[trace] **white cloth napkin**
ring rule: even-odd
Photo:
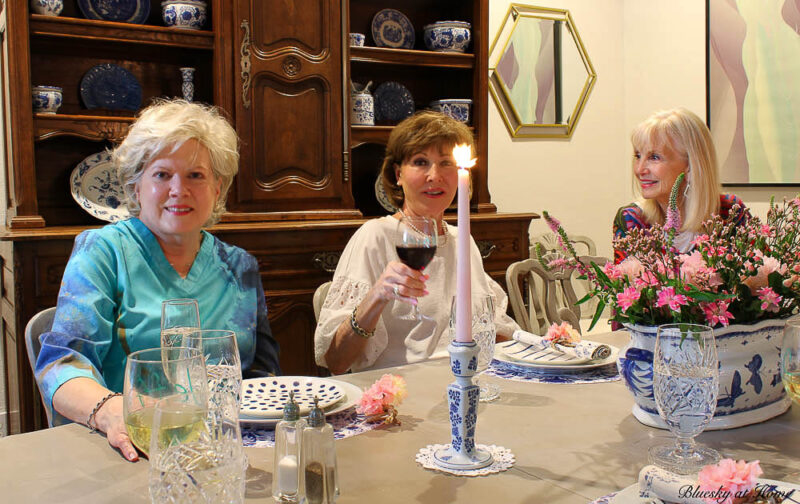
[[[698,489],[698,482],[696,477],[678,475],[653,465],[647,465],[640,471],[638,480],[639,486],[640,497],[656,497],[668,503],[693,504],[706,504],[703,499],[690,497],[692,491]]]
[[[573,356],[577,358],[594,360],[607,358],[611,353],[611,348],[607,345],[584,340],[578,343],[574,346],[567,346],[559,344],[555,344],[555,349],[567,355]],[[516,330],[512,336],[515,341],[541,349],[552,348],[551,343],[543,337],[521,330]]]

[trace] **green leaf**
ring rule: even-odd
[[[606,305],[604,300],[600,299],[599,298],[597,308],[593,317],[590,325],[589,330],[593,329],[600,317]]]

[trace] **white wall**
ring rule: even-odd
[[[705,1],[694,0],[534,0],[531,5],[566,9],[570,11],[597,74],[597,81],[571,139],[511,139],[493,101],[489,105],[489,186],[493,201],[501,212],[515,212],[548,210],[561,220],[568,232],[590,236],[597,243],[599,255],[611,255],[611,223],[617,208],[632,201],[629,134],[633,127],[656,110],[681,106],[689,108],[705,119]],[[735,187],[725,190],[738,194],[757,215],[765,215],[770,195],[793,196],[797,189]],[[498,30],[511,2],[490,0],[490,41]],[[540,219],[531,225],[531,235],[547,231]]]

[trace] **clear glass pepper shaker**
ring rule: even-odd
[[[301,497],[300,486],[300,465],[302,434],[306,424],[305,420],[301,419],[299,408],[293,398],[294,392],[290,390],[290,397],[284,408],[283,419],[276,424],[275,431],[274,467],[272,486],[272,495],[276,502],[283,503],[298,503]]]
[[[301,489],[303,493],[302,502],[306,504],[333,504],[338,496],[337,479],[337,466],[332,425],[325,422],[324,412],[319,408],[317,399],[315,396],[315,405],[308,417],[308,424],[303,430],[301,446]]]

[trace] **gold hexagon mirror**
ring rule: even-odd
[[[489,62],[489,89],[512,137],[570,137],[576,125],[596,79],[596,74],[568,10],[512,4],[490,49]]]

